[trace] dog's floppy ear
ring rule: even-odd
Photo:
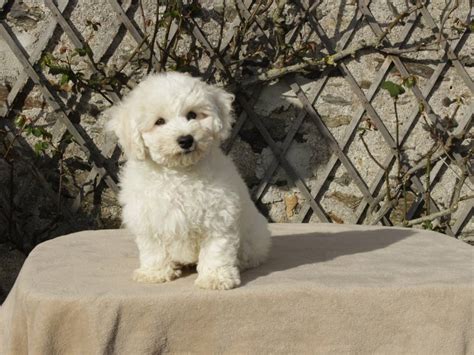
[[[145,148],[143,140],[135,122],[130,116],[132,114],[125,103],[119,103],[106,111],[105,113],[109,120],[105,126],[106,131],[114,132],[118,139],[119,143],[127,158],[130,159],[145,160]]]
[[[231,132],[232,126],[234,122],[234,118],[232,106],[235,96],[220,88],[212,87],[212,91],[215,103],[217,107],[220,121],[218,124],[218,135],[221,141],[223,141],[229,137]]]

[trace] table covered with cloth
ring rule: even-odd
[[[201,290],[193,285],[197,273],[191,271],[181,278],[165,284],[142,284],[132,281],[131,274],[138,265],[138,254],[132,235],[126,230],[85,231],[60,237],[38,245],[28,257],[14,286],[0,310],[0,354],[149,354],[172,353],[221,354],[265,354],[269,353],[320,354],[473,354],[474,255],[472,247],[458,240],[437,233],[413,229],[327,224],[271,224],[273,246],[268,262],[258,268],[242,272],[242,286],[226,291]]]

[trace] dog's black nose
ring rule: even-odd
[[[189,135],[185,135],[187,136],[182,136],[178,137],[177,141],[180,147],[184,149],[188,149],[189,148],[193,145],[194,141],[194,140],[193,136]]]

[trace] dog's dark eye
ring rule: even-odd
[[[155,123],[155,125],[162,125],[166,123],[165,119],[160,117]]]
[[[197,115],[194,111],[190,111],[187,115],[188,116],[186,116],[188,120],[196,119]]]

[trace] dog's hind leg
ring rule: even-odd
[[[239,267],[240,271],[259,266],[267,259],[271,245],[270,233],[267,227],[267,221],[261,214],[255,214],[251,216],[253,223],[248,223],[243,220],[242,234],[239,251]]]

